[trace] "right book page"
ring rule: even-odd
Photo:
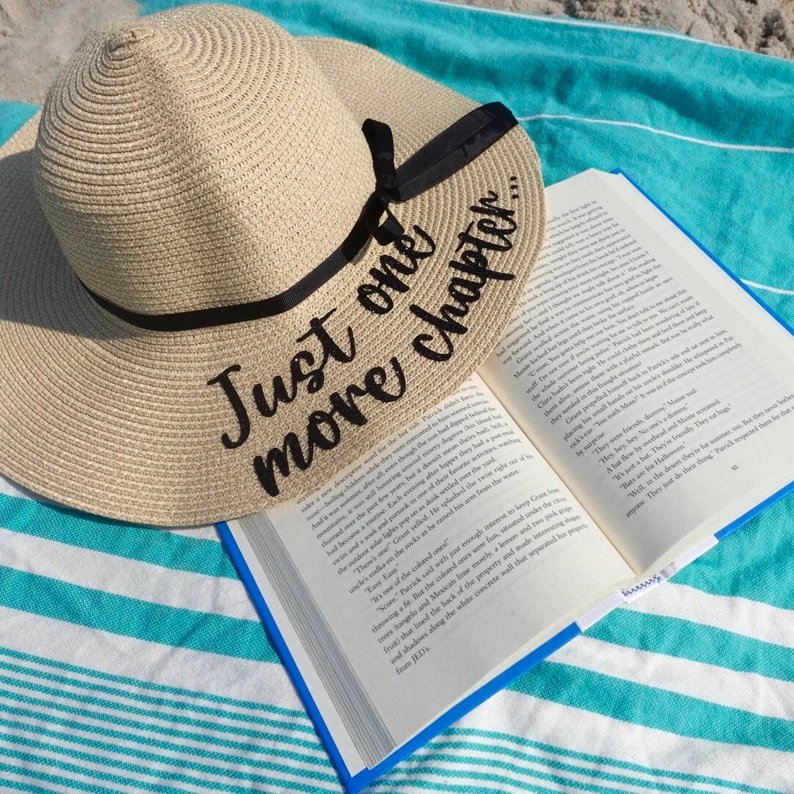
[[[653,574],[700,539],[725,527],[794,480],[794,337],[622,175],[588,171],[547,189],[549,223],[546,248],[502,342],[478,372],[639,576]]]

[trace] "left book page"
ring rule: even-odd
[[[557,633],[590,605],[633,578],[632,571],[477,375],[472,377],[457,394],[423,418],[398,433],[319,492],[255,516],[228,523],[229,527],[330,731],[349,769],[372,767],[475,689]]]

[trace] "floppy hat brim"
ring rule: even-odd
[[[510,317],[542,246],[545,221],[543,188],[538,157],[526,133],[517,126],[454,176],[392,210],[421,250],[428,250],[427,235],[435,250],[404,278],[406,292],[392,291],[393,309],[383,316],[363,309],[356,288],[369,280],[385,254],[400,259],[400,252],[371,241],[361,255],[300,305],[285,314],[242,324],[164,334],[135,328],[106,312],[87,294],[64,257],[38,203],[33,186],[31,156],[39,120],[36,115],[0,151],[0,473],[52,500],[105,516],[144,523],[182,526],[233,518],[305,494],[455,391],[493,349]],[[299,38],[356,119],[375,118],[392,126],[397,164],[474,107],[475,103],[365,47],[336,39]],[[412,304],[437,314],[449,300],[450,266],[462,244],[459,236],[476,217],[469,209],[492,191],[511,213],[510,249],[494,255],[491,267],[514,276],[511,280],[487,279],[462,323],[467,330],[450,337],[455,352],[444,362],[418,355],[413,342],[419,332],[434,330],[408,310]],[[278,477],[278,497],[266,493],[252,463],[294,432],[305,448],[308,420],[313,413],[328,412],[330,393],[350,394],[348,386],[364,386],[367,372],[380,367],[387,375],[383,390],[400,390],[392,359],[398,360],[404,381],[400,398],[388,403],[366,395],[355,400],[363,422],[338,422],[339,439],[332,449],[314,448],[311,465]],[[310,390],[304,380],[270,418],[257,411],[253,388],[259,383],[272,403],[274,376],[281,376],[290,391],[290,363],[297,352],[307,349],[318,364],[322,349],[316,335],[298,343],[314,319],[331,313],[322,327],[343,348],[353,328],[356,350],[353,362],[329,358]],[[236,446],[224,445],[222,436],[239,441],[241,425],[220,382],[207,384],[225,370],[243,401],[250,424],[248,439]],[[311,207],[295,224],[312,223]]]

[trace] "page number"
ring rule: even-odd
[[[739,466],[735,464],[731,466],[731,470],[733,471],[737,471],[739,468]]]

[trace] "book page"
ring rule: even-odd
[[[590,171],[547,189],[549,219],[547,247],[505,337],[479,372],[639,575],[667,563],[700,536],[716,532],[794,480],[794,338],[622,176]]]
[[[422,419],[408,426],[315,494],[268,511],[267,516],[287,554],[274,574],[300,580],[308,595],[291,598],[312,601],[300,615],[289,615],[291,624],[311,623],[301,638],[306,649],[314,643],[326,650],[310,659],[325,687],[336,697],[335,705],[364,760],[372,765],[446,710],[523,647],[550,637],[596,600],[634,577],[627,565],[478,377],[474,375],[459,392]]]

